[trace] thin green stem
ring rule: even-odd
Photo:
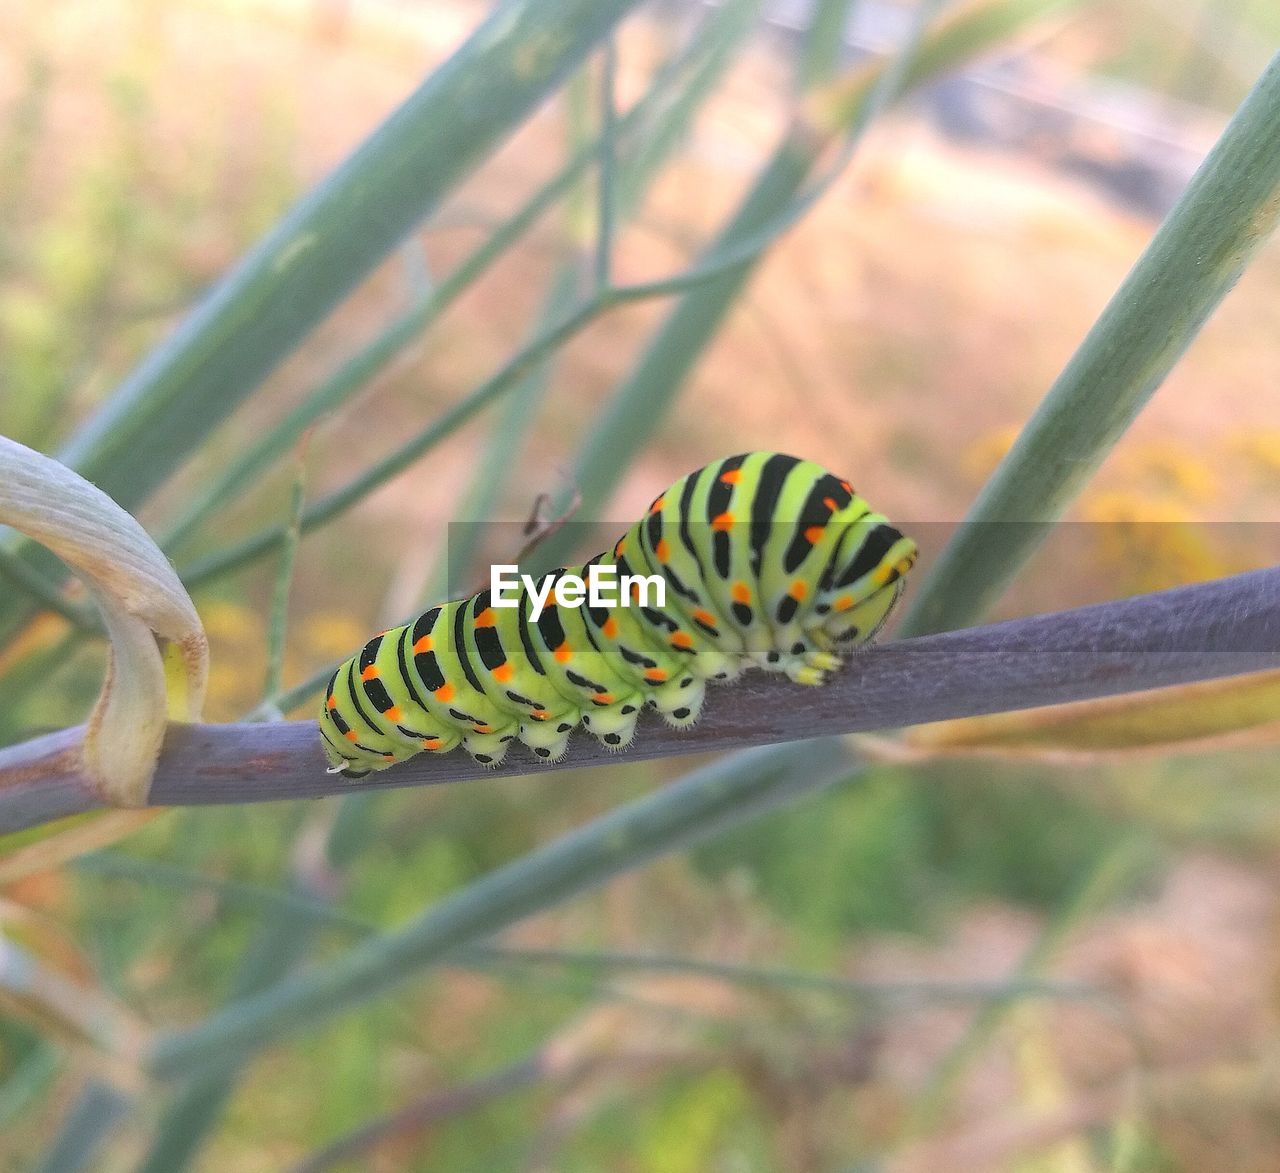
[[[600,146],[598,168],[598,192],[597,235],[595,255],[595,284],[598,292],[610,288],[616,205],[615,180],[617,165],[616,141],[617,124],[616,97],[617,49],[615,38],[610,38],[605,45],[602,56],[600,90]]]
[[[660,113],[653,119],[642,140],[627,152],[627,161],[617,177],[617,205],[619,217],[628,217],[634,214],[652,177],[663,163],[671,158],[687,137],[695,115],[737,56],[753,30],[762,0],[728,0],[715,14],[701,40],[706,44],[706,52],[682,89],[670,88]]]
[[[301,451],[295,461],[295,473],[290,495],[289,519],[285,528],[273,593],[270,625],[268,635],[267,660],[264,684],[264,696],[271,697],[281,690],[285,649],[289,595],[301,532],[301,519],[305,498],[305,464]]]
[[[8,550],[0,547],[0,577],[27,594],[46,608],[67,620],[79,631],[101,633],[103,627],[95,610],[72,602],[64,596],[58,583],[49,579],[37,568]]]
[[[737,760],[730,771],[715,763],[648,797],[629,804],[485,876],[434,905],[410,925],[359,944],[343,956],[233,1004],[194,1027],[162,1039],[148,1065],[157,1078],[171,1078],[253,1053],[280,1036],[319,1022],[390,989],[459,948],[479,942],[499,930],[671,851],[677,850],[794,797],[848,777],[854,766],[842,747],[827,745],[780,773],[773,767],[778,750],[764,749]]]
[[[443,597],[456,597],[472,589],[470,576],[478,553],[483,521],[491,517],[517,463],[522,445],[529,432],[539,406],[550,384],[554,367],[553,356],[548,356],[525,375],[513,392],[509,409],[499,415],[467,496],[456,514],[463,525],[451,527],[447,565],[437,572],[433,584],[443,584],[444,591],[433,590],[424,603]],[[563,315],[565,303],[571,303],[578,280],[578,266],[568,261],[553,276],[536,329],[542,329]]]
[[[1148,401],[1273,230],[1280,214],[1280,61],[1277,54],[1233,118],[1179,200],[1085,338],[970,509],[965,520],[934,565],[900,629],[902,634],[915,635],[955,628],[979,620],[1041,544]]]
[[[375,1119],[330,1143],[290,1169],[288,1173],[319,1173],[358,1158],[368,1159],[371,1152],[388,1139],[403,1137],[407,1131],[424,1129],[430,1124],[475,1110],[501,1097],[535,1086],[554,1071],[545,1054],[540,1052],[459,1086],[430,1093],[403,1108]]]
[[[51,1043],[42,1040],[35,1043],[22,1058],[17,1059],[0,1088],[0,1129],[7,1130],[24,1115],[29,1119],[38,1108],[39,1099],[48,1093],[64,1062],[60,1049]]]
[[[128,1111],[128,1097],[117,1088],[101,1079],[91,1076],[64,1121],[61,1129],[48,1148],[38,1168],[38,1173],[75,1173],[94,1168],[99,1150]]]
[[[771,967],[709,961],[679,956],[491,947],[475,947],[459,951],[455,959],[461,962],[524,966],[551,965],[618,972],[670,972],[717,978],[736,985],[816,993],[877,1002],[904,1002],[911,1005],[941,1001],[1006,1001],[1034,998],[1099,999],[1107,993],[1101,987],[1086,983],[1054,982],[1028,977],[988,981],[963,981],[865,980],[838,978]]]
[[[327,496],[305,509],[301,519],[301,531],[305,534],[339,516],[412,463],[518,384],[532,367],[587,326],[609,304],[606,298],[591,298],[567,314],[561,321],[544,331],[513,356],[495,375],[394,451]],[[238,569],[277,549],[284,538],[284,527],[270,527],[224,551],[198,561],[183,571],[183,580],[189,588]]]
[[[287,714],[321,690],[342,661],[335,661],[312,673],[301,682],[276,694],[270,694],[245,717],[249,721],[272,721],[278,719],[277,714]]]
[[[615,296],[629,299],[684,291],[632,370],[603,409],[582,444],[576,464],[576,483],[588,511],[600,509],[634,456],[647,443],[735,305],[762,253],[819,198],[850,158],[871,118],[888,102],[900,95],[920,50],[927,22],[940,0],[929,0],[917,10],[915,22],[899,53],[887,65],[859,74],[869,79],[858,102],[846,106],[842,115],[843,151],[826,176],[806,190],[805,185],[836,136],[799,120],[788,129],[741,205],[699,263],[677,277],[615,291]],[[541,553],[547,565],[557,565],[567,556],[567,539],[552,540]]]
[[[435,287],[376,338],[347,360],[300,404],[237,459],[173,522],[158,544],[171,551],[189,538],[209,517],[222,510],[248,490],[315,422],[341,408],[447,312],[452,305],[582,180],[602,146],[598,139],[582,144],[554,176],[545,182],[519,209],[501,223]],[[706,50],[696,42],[685,46],[658,70],[645,94],[617,121],[618,142],[629,142],[682,87],[681,75],[697,66]]]
[[[845,35],[856,0],[816,0],[814,11],[797,63],[796,89],[801,93],[807,92],[828,81],[837,74],[845,41]]]
[[[92,480],[128,510],[136,507],[240,401],[250,394],[366,274],[428,214],[603,40],[639,0],[505,0],[441,67],[332,174],[298,204],[212,293],[167,342],[151,354],[62,452],[62,459]]]
[[[221,900],[238,904],[259,912],[284,913],[311,919],[327,921],[333,928],[364,934],[379,930],[376,923],[342,911],[326,901],[300,891],[287,890],[205,874],[184,866],[160,860],[139,858],[114,850],[101,850],[78,857],[69,864],[77,872],[169,888],[192,888],[216,893]]]
[[[1071,933],[1084,921],[1111,901],[1133,881],[1138,864],[1144,861],[1143,843],[1133,838],[1095,860],[1083,880],[1026,951],[1010,980],[1015,983],[1039,978]],[[936,1065],[925,1088],[913,1101],[909,1115],[901,1134],[905,1140],[928,1132],[937,1124],[948,1098],[963,1073],[989,1043],[1007,1018],[1011,1005],[1009,1001],[990,1002],[978,1010],[961,1038]]]

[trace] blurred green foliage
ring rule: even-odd
[[[964,761],[871,770],[837,790],[725,835],[693,855],[706,874],[719,878],[738,868],[750,878],[751,887],[815,954],[812,961],[819,964],[846,947],[850,935],[878,932],[937,933],[976,902],[1000,898],[1048,911],[1105,856],[1131,837],[1136,823],[1118,821],[1079,794],[1062,793],[1055,785],[1056,771],[1036,766],[1011,767]]]
[[[599,1028],[606,1057],[656,1033],[674,1052],[638,1074],[623,1067],[594,1080],[557,1076],[387,1146],[389,1167],[488,1171],[529,1168],[533,1157],[564,1170],[800,1169],[890,1149],[912,1093],[866,1066],[837,1074],[804,1067],[828,1042],[858,1053],[869,1032],[893,1030],[898,1010],[797,997],[781,988],[744,1009],[730,987],[709,1001],[674,983],[627,979],[587,966],[540,969],[456,963],[433,970],[392,994],[350,1010],[199,1089],[213,1108],[184,1118],[180,1093],[142,1102],[110,1152],[121,1168],[156,1136],[186,1150],[199,1168],[277,1168],[434,1088],[456,1086]],[[889,934],[927,948],[987,904],[1015,905],[1047,924],[1123,846],[1141,843],[1140,865],[1121,895],[1155,889],[1188,846],[1257,859],[1273,849],[1275,752],[1253,759],[1209,757],[1086,769],[965,762],[880,766],[533,918],[514,935],[529,946],[605,947],[844,974]],[[680,764],[623,763],[611,771],[349,797],[341,804],[282,804],[175,811],[106,854],[131,864],[133,875],[75,866],[34,880],[11,895],[63,925],[91,979],[158,1024],[193,1023],[254,991],[254,959],[275,946],[284,973],[336,964],[357,940],[397,927],[538,847],[680,777]],[[54,448],[225,266],[248,248],[304,186],[292,154],[311,112],[279,90],[230,156],[209,140],[188,145],[192,167],[156,171],[153,129],[168,95],[155,87],[144,55],[93,92],[106,120],[49,199],[37,168],[60,78],[45,50],[33,43],[0,138],[0,384],[0,432]],[[299,681],[348,650],[378,606],[400,533],[364,515],[303,545],[284,650],[285,678]],[[698,320],[669,319],[685,353],[653,347],[646,367],[617,363],[537,422],[523,418],[570,371],[557,344],[536,379],[510,380],[523,411],[493,421],[488,451],[508,475],[521,449],[537,464],[547,437],[603,419],[604,386],[635,379],[670,400],[741,297],[745,272],[730,269],[677,304],[710,306]],[[752,55],[742,39],[755,5],[739,2],[708,24],[676,31],[705,45],[617,163],[619,250],[644,207],[643,187],[683,162],[678,149],[704,131],[702,105]],[[102,663],[95,643],[33,625],[2,650],[0,742],[78,721],[91,702]],[[375,277],[394,292],[322,338],[325,360],[307,354],[246,404],[247,417],[209,439],[196,466],[159,497],[160,513],[198,504],[203,478],[301,400],[405,305],[407,285],[393,263]],[[0,1019],[0,1125],[11,1121],[12,1167],[31,1166],[74,1102],[84,1069],[31,1026]],[[268,594],[290,578],[268,563],[251,574],[219,580],[199,598],[221,654],[214,701],[227,718],[259,703]],[[492,328],[491,302],[480,297],[426,345],[439,388],[393,371],[386,399],[360,400],[351,415],[397,443],[465,392],[482,360],[448,346]],[[538,274],[537,336],[589,298],[596,186],[578,179],[570,216],[534,238],[517,277]],[[767,217],[750,200],[719,222],[729,244],[764,225],[769,245],[826,159],[794,126],[773,155]],[[662,421],[654,398],[636,397],[594,455],[595,488],[620,481],[645,426],[672,444],[720,441],[719,418]],[[856,354],[881,381],[858,389],[863,405],[897,406],[886,389],[946,366],[945,349],[922,367],[920,345],[874,334],[872,325]],[[439,445],[440,483],[469,482],[479,515],[505,504],[473,432]],[[287,506],[268,476],[245,507],[199,534],[198,549],[224,553],[244,530],[282,522]],[[849,5],[827,0],[795,70],[801,90],[827,81],[838,66],[828,38]],[[888,434],[889,464],[903,480],[921,479],[935,462],[937,436],[899,422]],[[1120,1168],[1187,1169],[1140,1113]],[[1165,40],[1144,27],[1104,68],[1156,82]],[[319,441],[319,492],[367,456],[340,426]],[[278,916],[298,927],[302,915],[252,899],[252,885],[329,906],[337,914],[284,941]],[[1012,26],[1067,4],[992,3]],[[565,154],[595,151],[600,120],[581,116]],[[1252,29],[1272,18],[1254,4],[1231,28]],[[399,358],[420,331],[401,328],[385,355]],[[943,410],[938,396],[914,401],[904,419]],[[415,598],[430,571],[400,566]],[[510,213],[502,200],[478,216],[485,229]],[[1211,99],[1235,105],[1228,71]],[[1171,90],[1185,94],[1197,71],[1189,66]],[[580,93],[598,93],[598,74],[586,71]],[[1185,473],[1197,453],[1161,467]],[[1150,503],[1144,483],[1124,501]],[[457,255],[431,235],[431,254]],[[1211,496],[1202,478],[1186,493]]]

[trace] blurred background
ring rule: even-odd
[[[1276,751],[1266,746],[1071,762],[970,759],[875,765],[848,782],[529,920],[504,939],[520,956],[449,966],[270,1051],[247,1069],[188,1161],[194,1169],[283,1170],[368,1121],[447,1088],[471,1091],[385,1131],[344,1169],[826,1170],[893,1153],[894,1168],[1159,1171],[1280,1168]],[[644,447],[593,512],[624,527],[670,479],[729,452],[770,447],[822,461],[933,551],[959,519],[1167,212],[1280,40],[1280,9],[1266,0],[1114,0],[1062,10],[876,118],[814,206],[772,246]],[[460,45],[492,7],[473,0],[77,0],[44,6],[20,0],[0,11],[0,433],[54,453],[223,272]],[[289,892],[306,896],[318,961],[590,818],[679,776],[692,762],[618,763],[616,767],[320,802],[172,812],[113,846],[6,888],[0,919],[43,957],[159,1026],[196,1021],[235,993],[244,955]],[[590,276],[596,225],[590,173],[353,393],[324,412],[237,496],[211,494],[221,472],[391,325],[420,306],[595,133],[602,63],[597,59],[533,117],[189,459],[139,515],[190,579],[214,648],[209,720],[237,720],[283,697],[265,684],[275,563],[227,560],[244,536],[287,521],[301,466],[309,502],[344,485],[490,378]],[[1273,562],[1280,472],[1280,252],[1264,250],[998,611],[1011,616],[1213,577]],[[670,306],[660,298],[614,308],[556,350],[551,363],[301,543],[293,570],[282,671],[287,691],[446,590],[471,589],[475,552],[449,549],[449,522],[485,516],[514,521],[573,488],[575,455]],[[620,28],[615,66],[618,110],[640,102],[680,54],[709,46],[704,87],[647,137],[621,147],[613,279],[641,283],[682,271],[721,230],[789,124],[812,57],[810,0],[716,6],[671,0],[646,5]],[[101,682],[101,649],[46,612],[9,631],[0,653],[0,745],[82,720]],[[5,1169],[32,1169],[93,1068],[53,1033],[18,1013],[0,1023],[0,1158]],[[836,25],[824,70],[837,76],[904,43],[914,7],[863,0]],[[93,1168],[138,1168],[166,1107],[158,1096],[115,1131]],[[682,958],[736,965],[739,979],[695,971]],[[804,988],[785,974],[838,978],[831,988]],[[289,716],[308,716],[311,693],[282,701]]]

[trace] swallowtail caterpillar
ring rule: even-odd
[[[846,482],[813,462],[773,452],[751,452],[708,464],[670,486],[608,552],[565,572],[587,579],[593,565],[624,575],[659,575],[665,584],[665,606],[563,607],[550,598],[535,622],[528,586],[519,589],[514,607],[495,607],[489,590],[433,607],[413,622],[378,634],[334,673],[326,688],[319,723],[330,770],[355,779],[422,752],[447,752],[461,744],[481,764],[497,766],[517,737],[546,763],[561,758],[580,723],[606,746],[618,750],[631,743],[641,708],[650,703],[675,728],[697,721],[708,680],[731,680],[749,667],[782,673],[801,685],[821,685],[841,664],[840,652],[871,640],[887,619],[916,556],[916,544],[869,507]]]

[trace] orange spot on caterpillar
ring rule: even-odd
[[[495,625],[495,620],[492,608],[486,608],[475,617],[475,627],[491,627]]]
[[[455,690],[451,684],[446,683],[435,690],[433,694],[437,700],[444,702],[448,702],[454,698]]]
[[[751,593],[749,588],[746,583],[739,581],[733,585],[731,592],[732,600],[738,603],[747,604],[751,601]]]
[[[671,637],[670,642],[673,647],[687,649],[693,646],[693,638],[689,633],[682,631],[677,631]]]
[[[331,710],[336,709],[337,705],[337,700],[333,695],[329,695],[326,702],[327,708]]]
[[[854,603],[853,597],[849,595],[843,595],[836,599],[833,605],[834,610],[840,612],[845,611],[853,607]]]
[[[554,650],[553,654],[557,662],[564,663],[568,662],[572,656],[572,650],[566,640]]]
[[[611,617],[604,623],[602,629],[603,633],[610,639],[616,638],[618,633],[618,625],[615,618]]]
[[[841,480],[840,483],[841,486],[844,490],[852,495],[853,491],[851,484],[845,480]]]
[[[506,683],[512,678],[513,672],[512,666],[509,662],[505,662],[492,669],[492,675],[494,679],[502,683]]]
[[[544,709],[536,709],[531,711],[530,715],[534,720],[541,721],[547,720],[550,715],[549,712]]]
[[[831,513],[835,513],[839,507],[836,501],[830,497],[824,497],[823,502]]]
[[[434,750],[438,748],[441,743],[441,739],[437,737],[429,737],[421,741],[422,748],[429,750]]]
[[[804,530],[804,538],[812,545],[817,545],[822,539],[825,533],[825,528],[821,526],[810,526]]]
[[[362,681],[370,681],[378,678],[380,674],[376,665],[370,665],[361,671],[361,677]]]
[[[430,636],[423,636],[416,641],[413,646],[413,654],[419,654],[432,650],[432,640]]]
[[[386,719],[392,722],[399,722],[402,715],[399,706],[391,706],[383,715]]]
[[[653,668],[645,671],[644,676],[646,680],[657,683],[664,682],[668,675],[666,671],[660,668]]]
[[[382,756],[382,760],[388,762],[394,762],[396,759],[395,755],[391,753],[384,753]]]
[[[473,726],[474,732],[481,734],[488,734],[493,733],[492,726],[482,724]]]
[[[609,693],[599,694],[592,698],[592,703],[598,706],[606,706],[614,703],[615,698]]]
[[[714,531],[724,532],[729,530],[732,526],[734,520],[732,515],[728,512],[717,515],[712,521],[711,526]]]
[[[808,592],[808,584],[802,580],[797,580],[792,583],[788,593],[791,597],[798,601],[803,601]]]
[[[354,730],[348,730],[345,735],[346,739],[350,741],[354,742],[358,740],[357,735]]]
[[[650,512],[655,513],[659,511],[664,507],[665,501],[665,494],[655,499],[650,506]]]
[[[614,547],[614,557],[622,555],[625,551],[625,536],[619,540]]]
[[[692,618],[706,626],[714,627],[717,623],[716,617],[707,611],[700,609],[692,612]]]
[[[724,472],[719,479],[724,483],[732,485],[736,485],[741,479],[741,470],[736,469]]]
[[[670,549],[668,541],[664,538],[659,541],[656,548],[656,553],[658,560],[664,563],[669,561]]]

